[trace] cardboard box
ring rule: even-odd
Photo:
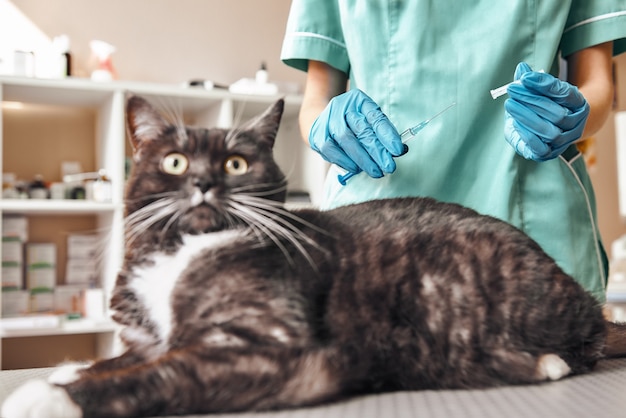
[[[3,262],[1,272],[1,284],[2,290],[9,289],[19,290],[23,288],[23,267],[20,263]]]
[[[2,291],[2,316],[5,317],[25,315],[29,312],[29,308],[30,296],[28,291],[21,290]]]
[[[88,284],[95,285],[98,283],[99,273],[96,262],[92,260],[84,261],[86,260],[77,260],[69,259],[67,263],[65,282],[68,284]]]
[[[100,253],[99,249],[101,243],[101,239],[98,235],[90,234],[73,234],[68,236],[67,243],[67,255],[68,259],[77,259],[92,260],[97,259]]]
[[[82,311],[83,303],[83,293],[85,290],[85,286],[57,286],[54,291],[54,311],[61,313],[79,313]]]
[[[53,243],[26,243],[26,262],[27,268],[47,268],[56,266],[56,245]]]
[[[26,217],[22,216],[2,216],[2,238],[14,238],[23,243],[28,241],[28,221]]]
[[[23,261],[23,243],[15,238],[10,238],[2,237],[2,262],[10,262],[17,263],[22,265]]]
[[[27,286],[29,290],[45,290],[43,289],[52,290],[56,285],[56,268],[31,268],[26,271]]]
[[[38,291],[31,291],[30,298],[30,312],[50,312],[54,310],[54,292],[51,290],[42,291],[36,290]]]

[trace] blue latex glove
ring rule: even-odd
[[[363,170],[372,177],[377,178],[381,177],[386,173],[391,173],[395,171],[396,165],[393,158],[403,154],[409,149],[402,142],[399,134],[394,126],[373,100],[360,90],[353,89],[332,99],[313,124],[309,136],[309,141],[311,148],[320,154],[324,159],[341,167],[350,172],[357,173]]]
[[[570,145],[581,137],[590,109],[586,100],[576,87],[549,74],[545,73],[532,71],[529,65],[525,63],[519,63],[516,69],[514,79],[520,80],[521,84],[510,84],[507,90],[509,97],[505,103],[505,138],[513,146],[517,153],[527,159],[538,161],[546,161],[557,157],[565,151]]]

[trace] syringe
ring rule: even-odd
[[[510,85],[515,84],[521,84],[521,80],[517,80],[508,83],[502,86],[495,89],[490,90],[491,95],[494,100],[503,95],[507,93],[507,89]]]
[[[490,92],[491,95],[494,100],[500,97],[505,94],[507,94],[507,90],[510,85],[515,84],[521,84],[521,82],[518,78],[518,80],[513,81],[494,89],[491,89]],[[542,69],[537,72],[543,73],[546,72]]]
[[[414,137],[425,127],[433,120],[457,104],[455,101],[445,108],[429,118],[423,121],[412,127],[407,129],[400,134],[401,140],[403,144],[407,142]],[[358,173],[353,172],[349,172],[343,175],[338,175],[338,180],[341,185],[345,186],[348,180]]]

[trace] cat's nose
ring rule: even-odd
[[[213,183],[208,179],[196,179],[194,182],[194,186],[196,187],[203,193],[207,192],[213,185]]]

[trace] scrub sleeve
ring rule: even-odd
[[[400,132],[455,102],[456,106],[432,122],[408,143],[409,153],[396,159],[397,171],[380,179],[373,179],[362,173],[352,178],[345,187],[335,179],[343,170],[332,165],[325,182],[325,208],[379,198],[407,196],[429,196],[444,201],[459,203],[516,225],[538,242],[562,267],[600,300],[604,301],[608,265],[597,227],[593,190],[583,160],[574,146],[558,158],[544,163],[528,161],[517,155],[504,138],[504,97],[493,101],[488,91],[511,81],[518,62],[525,61],[535,68],[558,74],[559,52],[567,55],[595,44],[615,40],[614,54],[626,50],[626,0],[543,0],[475,1],[439,0],[435,2],[422,0],[366,2],[358,0],[293,0],[282,50],[282,60],[289,65],[305,71],[309,59],[323,61],[349,75],[351,87],[361,89],[376,101]]]

